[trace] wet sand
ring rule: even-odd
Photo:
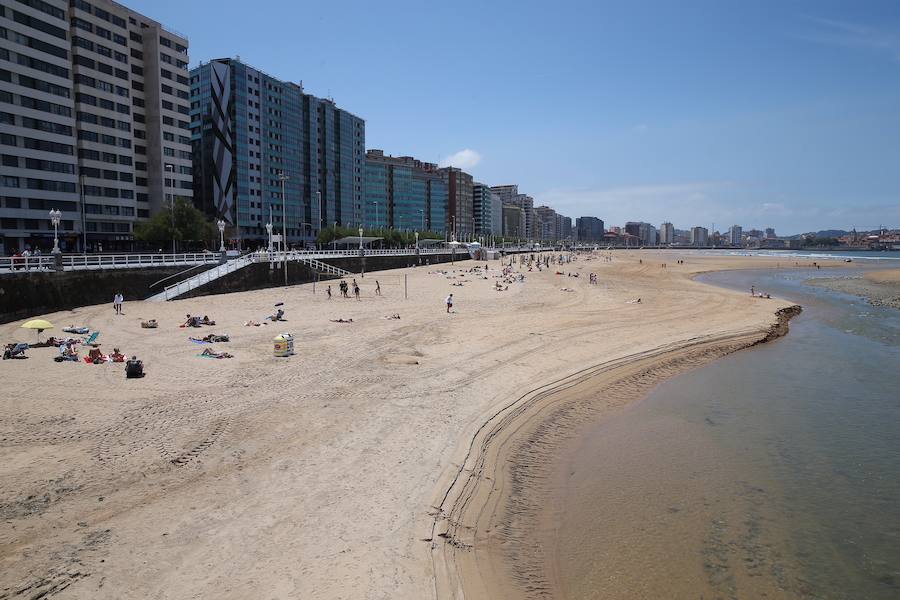
[[[767,336],[783,301],[758,299],[691,281],[696,272],[776,264],[767,258],[685,256],[688,264],[676,265],[676,253],[614,253],[612,262],[582,259],[559,270],[581,274],[579,278],[534,271],[502,293],[494,291],[496,269],[486,281],[464,273],[430,274],[427,268],[369,274],[361,281],[363,300],[325,299],[324,287],[299,286],[159,303],[125,301],[125,316],[114,316],[111,304],[46,315],[59,328],[71,323],[100,329],[104,352],[115,346],[146,361],[147,378],[126,381],[122,364],[54,363],[54,348],[29,349],[27,360],[0,362],[4,394],[0,416],[0,598],[45,594],[66,598],[442,598],[523,597],[523,590],[554,581],[535,566],[527,535],[543,486],[553,475],[549,458],[568,427],[617,413],[663,378],[751,344]],[[212,346],[236,356],[229,360],[204,359],[187,335],[228,332],[232,342]],[[272,337],[283,331],[293,332],[298,355],[288,359],[272,358]],[[288,323],[244,328],[247,319],[261,320],[283,300]],[[210,315],[219,325],[200,329],[179,329],[186,313]],[[0,327],[3,341],[30,341],[35,335],[14,323]],[[453,314],[446,315],[442,299],[451,291],[457,299]],[[140,321],[156,317],[160,329],[140,329]],[[403,275],[409,275],[409,300],[403,298]],[[384,296],[374,297],[374,279],[380,279]],[[599,286],[588,285],[588,272],[599,274]],[[353,324],[330,323],[330,319],[353,318]]]
[[[887,306],[900,309],[900,269],[870,271],[858,277],[824,278],[811,279],[807,283],[840,292],[862,297],[868,300],[873,306]]]

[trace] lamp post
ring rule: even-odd
[[[49,212],[50,219],[54,227],[54,246],[52,250],[53,255],[60,254],[60,251],[58,243],[58,226],[60,222],[61,218],[61,211],[57,209],[51,209]]]
[[[288,286],[288,278],[286,236],[286,209],[285,182],[290,178],[282,171],[279,175],[279,179],[281,182],[283,218],[282,223],[282,247],[284,254],[284,278],[285,286]]]
[[[176,254],[176,240],[175,217],[174,195],[169,193],[170,199],[170,212],[172,231],[172,253]],[[174,173],[174,165],[165,164],[165,173]],[[171,187],[170,185],[165,187]]]
[[[268,234],[268,252],[271,254],[273,250],[273,243],[272,234],[273,226],[271,222],[265,224],[265,228]]]
[[[424,209],[418,209],[418,211],[421,215],[421,230],[424,231],[425,229],[425,220]]]
[[[417,230],[415,233],[415,249],[417,256],[419,252],[419,233]]]
[[[226,249],[224,243],[224,231],[226,226],[226,222],[220,218],[217,222],[217,226],[219,230],[220,234],[220,252],[224,253]]]
[[[337,250],[336,249],[337,228],[337,222],[335,221],[333,225],[333,234],[334,232],[333,239],[333,251]]]
[[[378,226],[380,230],[380,224],[378,218],[378,205],[377,201],[372,202],[375,208],[375,220],[374,225]]]
[[[361,225],[358,229],[359,239],[359,246],[360,254],[362,254],[363,246],[362,244],[363,228]]]

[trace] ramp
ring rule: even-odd
[[[149,301],[168,301],[176,298],[208,283],[245,267],[255,262],[255,255],[247,255],[229,261],[216,267],[203,272],[177,283],[166,287],[163,291],[146,299]]]

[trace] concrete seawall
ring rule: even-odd
[[[37,271],[12,273],[0,277],[0,324],[53,312],[107,302],[111,303],[115,293],[122,293],[126,301],[142,300],[161,291],[163,287],[183,280],[216,265],[206,265],[185,272],[187,267],[178,267],[55,272]],[[251,265],[200,287],[180,297],[193,297],[282,286],[284,282],[284,273],[277,265],[272,270],[267,262]],[[365,272],[409,267],[418,263],[415,255],[393,256],[344,257],[327,259],[322,261],[358,274],[364,268]],[[293,262],[288,265],[288,284],[293,285],[315,281],[317,274],[302,263]],[[421,255],[421,265],[452,262],[453,256],[449,253]],[[456,260],[465,260],[470,257],[466,251],[456,252]],[[321,280],[334,278],[326,275],[318,275]],[[164,284],[152,285],[166,278]]]

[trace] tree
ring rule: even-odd
[[[192,204],[184,199],[180,199],[175,202],[174,211],[174,237],[173,235],[172,212],[168,210],[163,210],[154,215],[151,219],[139,223],[135,226],[134,234],[135,240],[144,241],[162,242],[173,240],[173,236],[176,241],[197,241],[207,243],[218,238],[217,226]]]

